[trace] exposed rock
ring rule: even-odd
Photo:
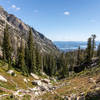
[[[44,72],[41,72],[41,74],[47,76]]]
[[[89,78],[88,82],[89,80],[89,83],[94,83],[95,85],[96,82],[97,81],[92,78]]]
[[[40,87],[33,87],[35,88],[30,88],[31,91],[40,91]]]
[[[7,82],[7,79],[0,75],[0,81]]]
[[[4,97],[10,95],[8,94],[2,94],[1,96],[0,94],[0,98]],[[2,99],[0,99],[0,100],[1,100]]]
[[[28,80],[25,78],[23,79],[25,83],[28,83]]]
[[[35,80],[31,82],[33,83],[31,84],[41,86],[42,85],[41,80]]]
[[[76,98],[78,99],[76,100],[85,100],[85,96],[80,96]]]
[[[65,96],[64,100],[85,100],[85,96],[78,96],[77,98],[76,94],[72,94],[71,96]]]
[[[51,80],[55,82],[57,82],[55,78],[50,77],[50,81]]]
[[[76,94],[71,94],[68,100],[77,100],[77,98]]]
[[[100,87],[96,87],[95,90],[98,91],[100,90]]]
[[[40,90],[42,91],[46,91],[48,89],[44,86],[40,86]]]
[[[35,74],[31,73],[31,76],[35,79],[39,80],[39,77]]]
[[[69,100],[69,97],[67,96],[65,96],[64,100]]]
[[[16,55],[17,49],[18,44],[20,44],[21,38],[22,35],[25,42],[30,28],[30,26],[26,24],[15,16],[11,14],[8,14],[0,5],[0,42],[2,41],[3,37],[3,33],[6,23],[9,25],[9,32],[11,35],[11,40],[13,44],[14,45],[12,45],[14,49],[14,53],[12,54]],[[53,44],[51,40],[47,39],[44,35],[37,31],[33,28],[32,27],[32,32],[34,37],[34,41],[40,49],[40,52],[43,53],[49,53],[51,52],[55,54],[61,53],[60,52],[57,47]]]
[[[16,76],[15,72],[13,71],[15,70],[9,70],[7,73],[13,76]]]
[[[50,80],[48,79],[42,79],[41,81],[47,84],[51,83],[50,82]]]
[[[29,81],[30,83],[30,79],[26,79]]]

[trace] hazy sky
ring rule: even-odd
[[[97,40],[100,40],[100,0],[0,0],[0,5],[4,7],[8,12],[13,14],[15,15],[21,19],[26,23],[30,25],[50,39],[54,41],[86,41],[88,37],[92,34],[96,34],[97,36]]]

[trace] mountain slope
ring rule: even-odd
[[[27,39],[27,37],[29,30],[30,26],[28,25],[27,25],[15,16],[11,14],[8,14],[0,5],[0,43],[2,42],[3,32],[3,31],[7,22],[8,26],[9,24],[9,31],[11,35],[11,40],[13,44],[13,45],[16,53],[16,48],[17,48],[16,46],[20,44],[21,37],[26,41],[25,39]],[[48,53],[52,52],[53,53],[59,53],[59,51],[57,47],[53,44],[51,40],[47,39],[44,35],[37,31],[33,28],[32,29],[33,34],[35,41],[35,42],[38,46],[40,49],[40,51],[44,53],[44,52]]]

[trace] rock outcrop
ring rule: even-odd
[[[25,42],[26,40],[27,39],[30,26],[25,24],[24,22],[19,19],[15,16],[11,14],[8,14],[0,5],[0,43],[2,43],[3,32],[6,25],[7,23],[9,26],[9,32],[11,36],[11,41],[13,45],[14,51],[14,55],[16,55],[17,46],[21,45],[20,44],[21,36]],[[40,47],[40,52],[43,53],[49,53],[51,52],[55,54],[59,53],[59,51],[57,47],[53,44],[51,40],[47,39],[44,35],[37,31],[33,28],[32,27],[33,37],[34,35],[34,39],[35,45],[36,43],[39,49]]]

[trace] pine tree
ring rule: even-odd
[[[92,56],[91,52],[92,52],[91,39],[90,37],[88,40],[88,42],[86,52],[87,52],[86,61],[89,62],[91,61]]]
[[[65,55],[65,53],[61,53],[57,61],[57,67],[59,74],[58,75],[60,78],[64,78],[68,76],[68,63],[67,59]]]
[[[97,53],[97,58],[98,56],[100,60],[100,43],[98,46]]]
[[[81,61],[81,52],[80,47],[79,45],[77,56],[77,65],[80,65]]]
[[[95,41],[96,35],[94,33],[92,36],[92,57],[94,57],[94,53],[95,47]]]
[[[27,67],[28,65],[29,73],[33,72],[36,73],[36,58],[35,51],[33,38],[32,29],[30,29],[29,33],[28,42],[27,40],[28,53],[28,59],[27,57],[28,61],[27,63],[28,63]]]
[[[55,57],[54,57],[52,53],[50,56],[49,54],[49,61],[50,65],[49,63],[50,76],[54,76],[55,75],[56,65]]]
[[[4,35],[2,47],[3,55],[3,59],[8,62],[9,66],[8,64],[9,69],[11,66],[11,51],[12,53],[11,45],[10,38],[8,30],[8,25],[6,25],[6,28],[4,30]]]
[[[41,71],[41,58],[38,47],[36,47],[36,53],[35,51],[36,57],[36,68],[38,73],[42,72]]]
[[[63,54],[63,69],[62,74],[63,72],[63,76],[65,79],[68,75],[69,76],[68,68],[67,57],[66,59],[65,54]]]
[[[25,63],[25,51],[22,39],[21,41],[21,44],[19,48],[18,49],[18,58],[17,65],[19,69],[24,73],[22,74],[26,74],[27,73],[27,69]]]
[[[28,62],[29,58],[28,60],[29,54],[28,56],[28,51],[27,42],[25,45],[25,64],[27,68],[28,72],[29,71]]]

